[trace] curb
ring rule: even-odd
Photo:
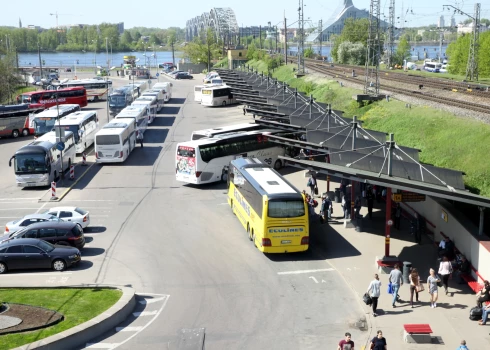
[[[110,330],[123,321],[131,314],[136,304],[135,297],[135,289],[128,287],[120,286],[100,285],[94,284],[94,285],[50,287],[54,289],[79,288],[93,288],[118,289],[122,291],[122,296],[114,305],[103,313],[86,322],[54,335],[35,342],[18,347],[12,350],[28,350],[32,349],[55,350],[60,350],[73,349],[79,346],[84,345],[93,338],[97,337]],[[41,288],[46,289],[46,287],[27,287],[29,288],[20,287],[26,289]]]
[[[64,192],[56,200],[46,199],[48,200],[43,200],[42,197],[37,201],[40,202],[61,202],[63,199],[72,189],[85,175],[96,163],[97,162],[94,162],[79,176],[78,177],[68,188],[66,188]],[[50,190],[48,190],[48,195],[50,192]]]

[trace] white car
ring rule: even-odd
[[[15,233],[19,230],[32,224],[47,221],[59,221],[58,217],[48,214],[29,214],[20,219],[13,221],[8,222],[5,228],[4,235]]]
[[[83,229],[90,225],[90,221],[89,212],[77,207],[56,207],[48,209],[43,213],[48,214],[58,217],[61,221],[68,221],[78,223]]]

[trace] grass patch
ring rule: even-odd
[[[333,109],[344,111],[344,116],[349,117],[356,115],[363,120],[366,128],[395,134],[395,140],[401,145],[418,148],[422,150],[419,158],[422,162],[441,167],[464,171],[467,175],[463,178],[468,189],[483,196],[490,197],[490,168],[488,164],[487,156],[490,152],[490,125],[485,124],[469,118],[460,118],[447,112],[427,107],[422,104],[417,106],[413,105],[411,109],[407,109],[404,102],[393,100],[389,102],[383,101],[361,105],[353,100],[352,96],[363,92],[360,90],[343,87],[333,78],[314,78],[308,75],[299,79],[294,78],[293,65],[280,66],[272,73],[273,77],[286,82],[292,87],[304,92],[313,86],[312,94],[318,102],[330,103]],[[252,60],[247,63],[259,71],[267,72],[266,63]]]
[[[0,350],[10,349],[45,338],[68,329],[85,322],[104,312],[116,303],[122,295],[122,291],[115,289],[84,289],[65,289],[0,289],[0,300],[4,302],[11,303],[27,304],[46,308],[54,310],[64,315],[64,321],[50,327],[35,331],[15,334],[9,334],[0,336]]]

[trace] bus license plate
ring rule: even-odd
[[[283,240],[282,239],[281,244],[290,244],[291,242],[291,240]]]

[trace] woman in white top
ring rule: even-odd
[[[381,282],[379,280],[378,274],[375,274],[374,277],[375,279],[371,281],[369,286],[367,290],[367,293],[371,296],[372,302],[372,306],[373,316],[376,317],[377,313],[376,314],[377,309],[378,299],[380,295]]]
[[[440,262],[439,270],[438,271],[439,275],[441,275],[443,285],[445,290],[445,293],[447,296],[448,292],[448,281],[450,276],[453,271],[451,262],[449,261],[448,260],[446,256],[444,256],[443,259],[444,260]]]

